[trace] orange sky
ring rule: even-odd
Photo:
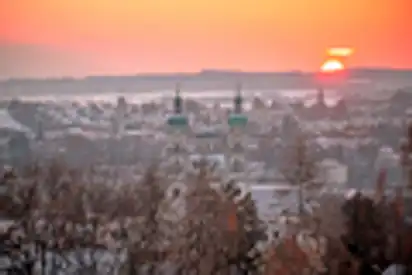
[[[206,68],[237,69],[254,71],[285,70],[317,70],[324,61],[326,49],[331,46],[350,46],[356,49],[355,55],[348,60],[348,66],[371,66],[412,67],[412,55],[407,52],[412,46],[412,23],[406,12],[412,10],[412,2],[408,0],[69,0],[0,0],[0,76],[12,75],[23,76],[70,75],[76,76],[101,73],[112,74],[147,72],[196,71]]]

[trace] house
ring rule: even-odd
[[[12,118],[7,110],[1,108],[0,113],[0,161],[4,164],[20,165],[25,163],[29,159],[30,151],[30,138],[34,137],[34,133],[27,127],[21,124]]]

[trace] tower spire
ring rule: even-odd
[[[317,100],[317,104],[323,106],[325,106],[325,96],[323,87],[319,87],[318,89]]]
[[[181,114],[182,112],[182,99],[180,95],[180,83],[177,83],[175,89],[174,107],[174,113],[177,114]]]
[[[178,97],[180,94],[180,92],[181,86],[179,82],[177,83],[176,84],[175,89],[175,93]]]
[[[242,113],[242,109],[243,99],[241,92],[242,87],[241,83],[238,83],[236,86],[236,94],[234,100],[234,113],[238,114]]]

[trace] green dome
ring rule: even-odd
[[[173,115],[168,118],[167,123],[169,126],[176,127],[186,127],[188,124],[188,120],[186,116],[180,115]]]
[[[231,114],[228,119],[228,123],[230,127],[242,127],[246,126],[246,125],[248,121],[248,117],[244,115],[236,114]]]

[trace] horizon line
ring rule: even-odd
[[[277,74],[293,74],[310,75],[318,73],[320,71],[306,71],[297,69],[280,71],[250,71],[239,69],[219,69],[209,68],[195,71],[156,72],[151,72],[149,71],[145,72],[122,74],[90,74],[83,76],[70,76],[66,75],[58,76],[44,76],[12,77],[0,78],[0,83],[20,81],[53,81],[69,80],[78,81],[85,80],[89,78],[113,78],[120,77],[118,78],[137,77],[157,77],[180,76],[193,76],[205,74]],[[397,67],[363,66],[359,66],[344,69],[347,71],[381,71],[406,72],[412,72],[412,67]]]

